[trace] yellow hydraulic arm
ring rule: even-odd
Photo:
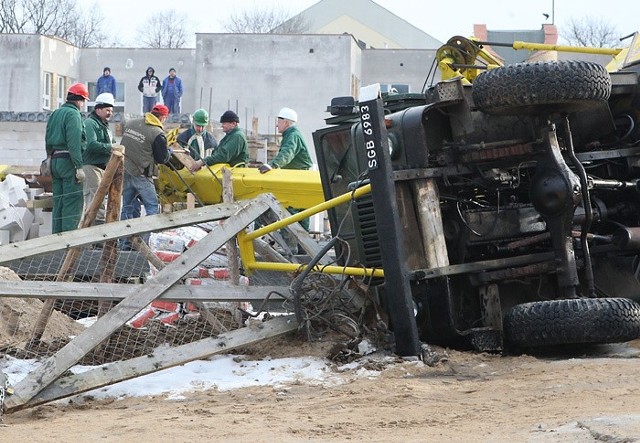
[[[484,70],[496,68],[504,64],[492,54],[486,47],[497,46],[510,47],[515,50],[548,51],[568,52],[601,55],[609,55],[614,58],[607,66],[608,72],[614,72],[619,70],[623,67],[640,61],[640,41],[639,34],[635,33],[631,45],[627,48],[605,48],[572,46],[516,41],[512,43],[483,42],[476,39],[457,36],[453,37],[437,50],[436,57],[442,80],[461,78],[464,84],[470,84]]]

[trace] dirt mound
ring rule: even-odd
[[[33,298],[22,298],[0,297],[0,352],[8,347],[21,347],[28,341],[30,337],[43,306],[43,301]],[[67,316],[54,310],[50,318],[42,338],[43,341],[68,337],[77,335],[84,330],[84,327]],[[10,269],[5,267],[0,267],[0,281],[21,281],[20,277]]]

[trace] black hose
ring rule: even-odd
[[[306,322],[302,306],[301,295],[301,289],[302,283],[307,276],[317,264],[320,260],[335,244],[340,239],[337,237],[333,237],[311,260],[292,284],[291,291],[294,304],[294,312],[300,328],[304,326]],[[309,330],[307,327],[307,339],[312,339],[309,336]]]
[[[592,262],[588,244],[587,236],[591,227],[593,219],[593,215],[589,191],[588,187],[586,171],[578,159],[575,154],[571,132],[568,117],[564,117],[564,127],[567,138],[567,150],[572,162],[578,173],[581,185],[581,193],[585,214],[583,222],[581,226],[582,230],[580,239],[583,252],[585,272],[589,297],[595,297],[595,289]]]

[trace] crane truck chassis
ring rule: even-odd
[[[328,211],[332,235],[347,241],[337,245],[343,265],[384,269],[384,278],[372,279],[373,289],[395,335],[396,351],[401,355],[419,355],[421,341],[482,351],[630,341],[640,336],[640,286],[637,277],[640,266],[640,65],[631,55],[614,73],[597,64],[583,61],[521,63],[484,70],[470,82],[463,75],[442,81],[418,94],[380,94],[375,85],[362,89],[358,103],[351,96],[332,99],[327,126],[312,133],[326,201],[370,183],[372,193]]]

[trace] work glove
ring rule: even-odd
[[[265,173],[273,169],[272,168],[272,167],[267,164],[263,164],[258,167],[260,173],[264,174]]]
[[[77,180],[79,183],[83,183],[84,182],[86,177],[85,173],[83,169],[77,169],[76,172],[75,176]]]

